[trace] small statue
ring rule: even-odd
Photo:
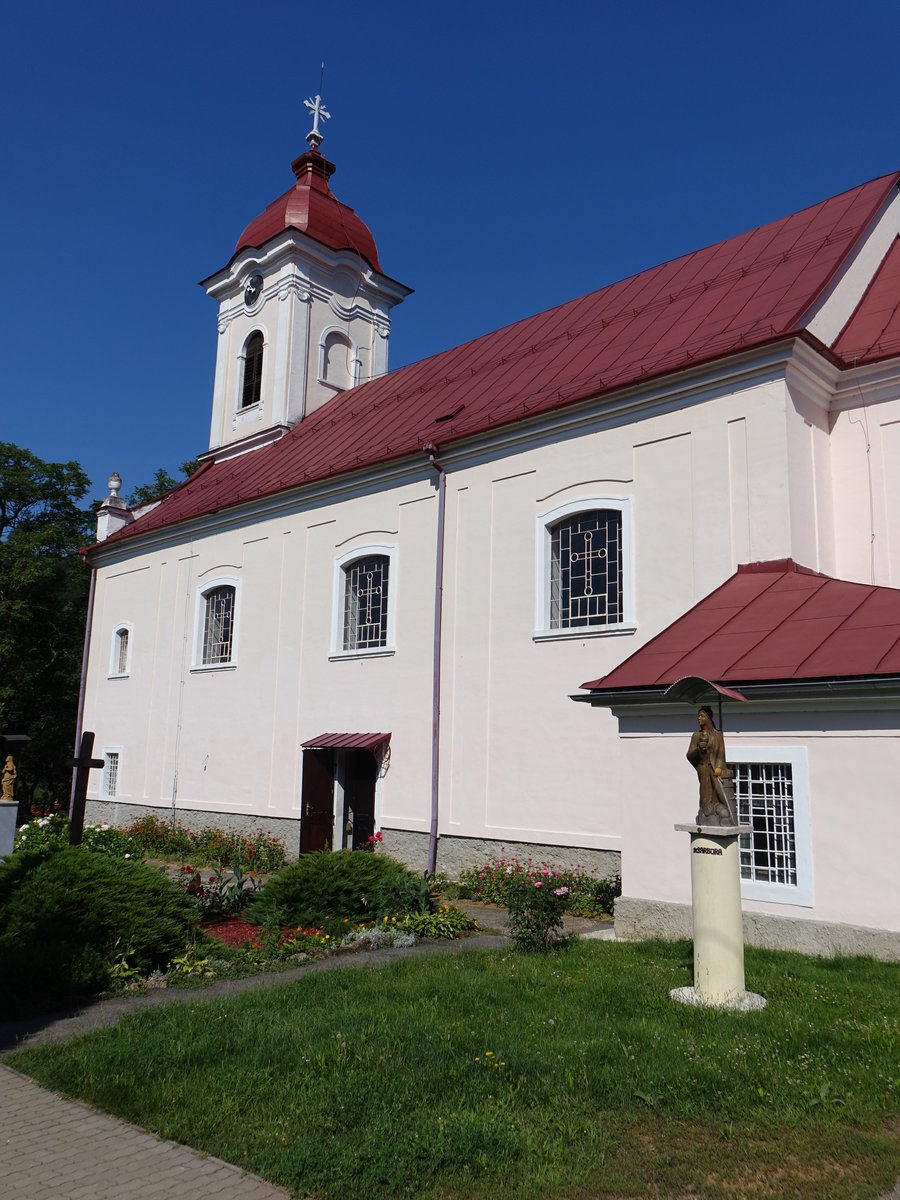
[[[17,777],[17,772],[12,755],[7,755],[2,772],[2,783],[0,783],[0,799],[3,802],[14,802],[14,793],[15,781]]]
[[[699,783],[699,808],[696,821],[700,825],[723,826],[738,825],[734,796],[734,773],[727,765],[724,739],[722,733],[716,728],[711,708],[704,706],[698,712],[699,729],[693,734],[686,757],[697,772]]]

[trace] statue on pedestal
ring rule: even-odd
[[[12,755],[7,755],[2,771],[2,782],[0,782],[0,800],[11,803],[14,802],[14,793],[15,781],[17,777],[17,772]]]
[[[734,826],[738,824],[734,795],[733,773],[727,764],[724,737],[716,727],[712,711],[707,705],[698,710],[698,729],[692,736],[686,757],[697,772],[699,783],[699,808],[696,820],[698,825],[717,826]]]

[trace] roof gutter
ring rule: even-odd
[[[804,697],[827,696],[837,698],[843,695],[852,696],[863,692],[900,690],[900,674],[848,677],[828,677],[806,680],[771,680],[747,682],[732,681],[734,687],[738,687],[746,700],[793,696]],[[672,698],[666,696],[671,684],[593,691],[570,695],[571,700],[597,707],[635,707],[665,703]]]
[[[438,508],[437,521],[434,605],[433,668],[432,744],[431,808],[427,867],[426,875],[429,879],[435,875],[438,837],[441,671],[442,643],[442,611],[445,523],[446,472],[437,460],[438,447],[427,442],[423,449],[428,454],[430,466],[437,474]]]

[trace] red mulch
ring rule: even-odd
[[[251,924],[246,920],[239,918],[225,918],[215,920],[209,923],[202,923],[201,927],[206,934],[228,945],[241,947],[246,941],[256,941],[259,934],[259,927]]]

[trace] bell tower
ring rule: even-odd
[[[336,168],[319,151],[323,136],[318,124],[329,117],[319,95],[305,102],[313,116],[313,128],[306,137],[310,147],[291,164],[296,184],[273,202],[243,230],[228,265],[200,284],[219,303],[217,351],[209,451],[202,458],[227,458],[273,442],[338,393],[387,373],[391,310],[412,291],[383,273],[372,233],[352,209],[338,201],[328,184]]]

